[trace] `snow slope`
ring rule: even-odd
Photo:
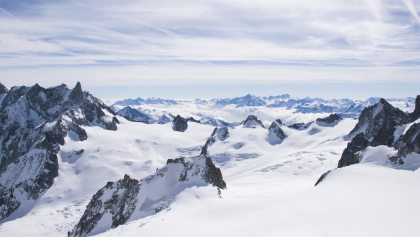
[[[198,103],[184,104],[178,102],[172,105],[158,104],[152,105],[156,112],[165,111],[187,117],[192,114],[215,117],[228,121],[242,121],[250,114],[256,115],[267,127],[276,119],[281,119],[285,125],[280,126],[287,136],[280,144],[270,144],[267,139],[269,135],[268,129],[258,126],[251,128],[240,126],[228,129],[229,135],[225,140],[217,139],[207,150],[215,165],[220,168],[228,190],[223,190],[220,197],[215,187],[190,187],[178,194],[168,208],[156,214],[137,219],[133,218],[126,224],[97,234],[96,236],[189,236],[193,233],[202,236],[361,236],[418,236],[417,222],[420,218],[420,207],[417,203],[420,198],[420,170],[399,170],[384,166],[380,158],[394,152],[386,147],[368,148],[363,157],[366,162],[331,171],[324,181],[315,187],[315,183],[321,174],[335,168],[348,141],[343,138],[356,126],[357,120],[347,118],[330,127],[321,126],[312,122],[307,129],[299,130],[285,126],[297,122],[309,122],[329,114],[298,113],[287,108],[251,107],[235,107],[231,105],[216,109]],[[65,145],[59,149],[59,174],[51,188],[40,198],[29,213],[21,218],[0,225],[0,236],[65,236],[77,224],[92,196],[109,181],[117,181],[127,174],[134,179],[141,179],[154,173],[165,165],[168,159],[200,155],[202,147],[213,132],[212,126],[189,122],[186,132],[173,131],[172,124],[147,124],[128,121],[120,116],[117,131],[105,130],[99,127],[84,127],[89,139],[82,142],[71,139],[71,133],[65,138]]]
[[[202,146],[213,130],[212,126],[190,123],[186,132],[182,133],[173,131],[170,124],[161,125],[157,124],[148,125],[141,123],[130,122],[119,116],[120,124],[117,131],[105,130],[99,127],[83,127],[90,138],[82,142],[73,140],[67,136],[65,140],[65,145],[61,147],[59,154],[59,174],[53,185],[37,202],[34,208],[22,218],[0,225],[0,236],[65,236],[76,224],[93,194],[109,181],[115,181],[127,174],[134,178],[139,179],[155,173],[156,169],[163,167],[168,159],[199,154]],[[75,154],[83,149],[80,155]],[[21,229],[20,226],[27,226]]]

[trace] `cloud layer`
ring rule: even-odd
[[[400,80],[412,83],[417,81],[420,74],[420,0],[316,0],[263,0],[219,1],[121,0],[62,1],[4,0],[0,2],[0,75],[5,84],[31,84],[36,81],[49,85],[80,80],[93,85],[123,84],[128,85],[184,83],[221,83],[228,81],[263,83],[319,80],[324,82],[357,81],[365,80],[384,81]]]

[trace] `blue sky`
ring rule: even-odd
[[[298,96],[340,97],[363,98],[370,96],[397,97],[420,95],[420,0],[316,0],[258,0],[224,1],[120,0],[61,1],[53,0],[0,0],[0,81],[8,86],[40,84],[46,86],[65,83],[71,86],[80,80],[85,87],[102,98],[117,98],[139,96],[156,96],[172,98],[216,97],[252,93],[262,95],[289,93]]]

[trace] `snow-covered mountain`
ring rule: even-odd
[[[81,126],[100,126],[105,129],[116,130],[118,121],[111,110],[99,100],[82,90],[79,82],[74,89],[69,89],[64,85],[45,89],[36,84],[31,87],[14,87],[4,96],[0,108],[0,216],[0,221],[5,221],[20,217],[30,210],[40,196],[53,185],[54,178],[58,176],[59,167],[57,154],[61,145],[64,145],[64,137],[69,136],[72,140],[82,141],[87,139],[87,133]]]
[[[276,96],[261,97],[248,94],[242,97],[206,100],[204,99],[188,100],[146,99],[127,99],[118,101],[111,105],[115,112],[120,113],[126,113],[126,106],[139,111],[143,115],[139,117],[149,117],[148,121],[157,122],[161,116],[169,113],[174,114],[179,114],[185,117],[196,117],[204,123],[219,127],[227,126],[231,127],[236,125],[242,121],[244,115],[256,114],[268,123],[277,118],[272,116],[272,111],[280,111],[297,115],[301,119],[309,116],[313,119],[312,115],[319,114],[318,117],[331,114],[336,114],[341,117],[348,117],[357,118],[363,109],[378,102],[381,98],[373,97],[363,100],[337,99],[308,98],[310,97],[302,98],[292,97],[287,94]],[[413,111],[415,99],[411,97],[403,99],[386,99],[389,103],[404,111]],[[298,122],[308,122],[302,120]],[[281,119],[289,119],[285,117]],[[138,119],[142,121],[145,119]]]
[[[420,197],[419,179],[420,149],[420,98],[398,100],[370,99],[356,120],[336,111],[325,113],[298,111],[297,107],[275,107],[274,102],[296,100],[288,95],[258,97],[266,103],[258,106],[253,103],[217,105],[211,100],[176,100],[176,104],[155,103],[136,105],[113,105],[113,111],[98,99],[81,89],[81,84],[70,90],[64,85],[52,88],[32,87],[14,87],[9,90],[0,84],[0,168],[0,212],[2,216],[0,227],[0,236],[187,236],[193,233],[203,236],[407,236],[418,236],[417,221],[420,217],[420,207],[416,205]],[[135,122],[134,118],[138,110],[153,118],[153,123]],[[129,106],[125,113],[114,113]],[[409,103],[408,110],[403,103]]]
[[[338,163],[338,168],[344,167],[360,163],[374,163],[399,169],[417,170],[420,166],[420,116],[419,112],[420,106],[420,96],[416,97],[416,109],[411,113],[406,113],[388,103],[385,99],[381,99],[378,103],[364,109],[359,117],[358,122],[355,127],[351,130],[347,138],[351,140],[342,154],[341,158]],[[317,184],[324,180],[330,172],[329,172],[320,177]]]

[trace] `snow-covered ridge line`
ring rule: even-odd
[[[218,99],[213,99],[207,100],[203,99],[189,100],[170,100],[157,98],[143,99],[142,98],[121,100],[114,103],[111,107],[116,111],[120,110],[127,106],[130,106],[137,109],[143,106],[147,106],[151,105],[170,108],[182,105],[189,105],[207,107],[213,108],[228,107],[232,106],[237,107],[256,107],[279,108],[283,108],[292,109],[300,113],[335,113],[339,114],[343,117],[357,117],[363,109],[378,102],[381,98],[377,97],[372,97],[365,100],[337,99],[333,99],[311,98],[307,97],[303,98],[293,97],[287,94],[276,96],[269,96],[263,97],[248,94],[242,97]],[[415,98],[409,97],[405,98],[392,98],[386,99],[393,105],[405,110],[410,110],[414,105]],[[153,111],[142,111],[149,115],[154,115]]]
[[[79,222],[68,235],[71,236],[83,236],[100,233],[110,228],[114,228],[127,222],[155,214],[167,208],[175,197],[177,195],[187,188],[197,186],[203,186],[212,185],[218,188],[219,191],[226,188],[226,184],[222,176],[220,169],[216,168],[210,158],[205,156],[196,156],[198,157],[169,159],[166,166],[156,171],[155,174],[144,178],[140,180],[132,179],[126,174],[123,179],[116,182],[109,182],[95,194],[92,198]]]
[[[420,94],[416,99],[414,112],[406,113],[393,106],[383,98],[377,103],[364,109],[360,115],[357,123],[347,137],[351,140],[343,152],[336,168],[340,168],[363,162],[374,162],[374,163],[400,169],[414,170],[420,167],[420,124],[418,120],[420,117]],[[330,172],[327,172],[319,178],[316,184],[318,184],[327,177]]]
[[[82,141],[87,139],[87,133],[81,126],[98,126],[110,130],[116,130],[118,121],[108,106],[88,93],[83,91],[79,82],[73,89],[69,89],[63,84],[56,87],[44,88],[36,84],[31,87],[13,87],[9,90],[1,89],[4,95],[1,100],[0,111],[0,223],[20,217],[30,210],[38,198],[51,187],[58,174],[58,161],[57,155],[61,145],[64,145],[64,139],[69,133],[73,139]]]

